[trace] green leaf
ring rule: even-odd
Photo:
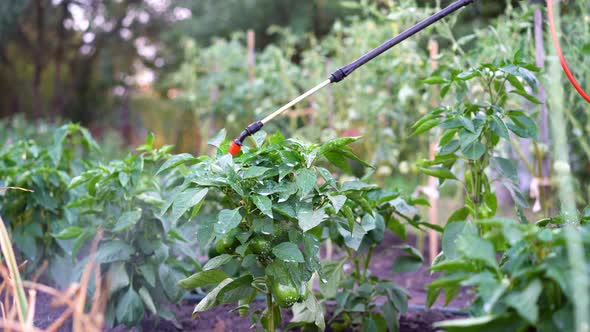
[[[511,115],[510,118],[514,124],[507,124],[507,127],[513,132],[520,137],[525,138],[536,138],[538,134],[536,123],[529,117],[525,115]]]
[[[228,254],[222,254],[211,259],[203,266],[203,270],[210,270],[215,269],[224,265],[231,261],[232,261],[233,258],[234,257]]]
[[[513,291],[505,298],[505,302],[519,313],[520,316],[527,320],[530,324],[535,325],[539,318],[539,309],[537,302],[543,289],[542,283],[539,279],[535,279],[529,283],[523,291]]]
[[[495,157],[490,160],[492,165],[500,175],[504,177],[513,181],[518,181],[518,177],[516,164],[514,160],[504,158],[500,157]]]
[[[218,270],[207,270],[196,273],[187,278],[180,280],[178,283],[179,286],[185,289],[191,290],[196,288],[205,286],[219,283],[224,280],[228,277],[224,271]]]
[[[270,168],[257,166],[253,166],[244,170],[243,176],[241,176],[245,179],[262,177],[261,176],[265,173],[270,170]]]
[[[216,299],[218,294],[226,285],[230,283],[234,279],[228,278],[223,280],[200,301],[195,307],[193,311],[193,318],[200,312],[206,311],[212,309],[216,304]]]
[[[156,173],[156,175],[173,168],[181,164],[198,161],[199,159],[194,157],[193,155],[186,153],[181,154],[175,155],[169,158],[159,169]]]
[[[432,167],[428,168],[418,166],[419,170],[423,173],[427,175],[428,175],[442,179],[457,179],[453,173],[448,169],[443,167]]]
[[[426,79],[422,80],[422,83],[431,85],[440,84],[444,84],[449,82],[448,80],[438,76],[433,76]]]
[[[190,188],[177,195],[174,201],[172,206],[172,210],[170,216],[170,222],[172,225],[176,225],[176,222],[190,209],[198,205],[203,201],[206,196],[208,192],[208,188]]]
[[[238,300],[247,299],[252,297],[256,294],[256,289],[251,286],[253,279],[252,275],[246,275],[239,278],[235,279],[231,282],[221,289],[217,295],[217,302],[221,304],[234,303],[240,301]]]
[[[415,129],[413,133],[410,136],[410,137],[418,135],[427,131],[435,127],[441,123],[441,119],[440,118],[436,118],[427,121]]]
[[[256,147],[258,148],[262,147],[263,144],[266,138],[267,134],[264,130],[261,130],[255,133],[251,136],[253,141],[254,141]]]
[[[105,263],[109,263],[117,261],[124,261],[128,260],[135,251],[133,247],[126,243],[120,240],[114,240],[110,241],[101,243],[96,253],[95,259],[97,263],[101,264]]]
[[[333,188],[336,189],[338,188],[337,184],[334,178],[331,173],[327,169],[320,167],[316,167],[317,170],[321,176],[325,181],[325,182]]]
[[[319,284],[320,291],[324,297],[328,299],[332,299],[336,297],[339,288],[342,281],[345,277],[343,267],[346,262],[346,258],[339,261],[321,261],[321,272],[322,279]]]
[[[170,301],[175,302],[180,300],[184,292],[179,286],[178,288],[180,282],[185,276],[179,269],[171,265],[161,264],[158,270],[159,279],[165,294]]]
[[[315,297],[312,292],[303,303],[295,303],[292,308],[293,312],[293,317],[291,320],[292,323],[306,322],[315,324],[320,331],[324,331],[326,326],[325,325],[324,311],[322,305],[321,306]]]
[[[393,263],[392,271],[395,273],[414,272],[418,270],[423,264],[423,260],[414,256],[399,256]]]
[[[496,114],[492,115],[492,121],[490,126],[491,128],[498,136],[503,138],[507,140],[510,140],[510,138],[508,130],[504,121],[500,119]]]
[[[335,152],[327,152],[325,155],[326,159],[335,166],[344,171],[348,173],[352,172],[349,164],[346,158],[342,156],[342,154]]]
[[[485,145],[479,142],[474,142],[463,148],[462,152],[465,156],[466,157],[471,160],[475,160],[479,159],[485,154],[486,150],[486,149]]]
[[[534,74],[529,70],[523,67],[518,66],[513,64],[510,64],[498,69],[508,74],[523,78],[532,89],[537,89],[537,80]]]
[[[128,326],[134,325],[139,322],[143,318],[144,314],[144,307],[141,299],[138,294],[134,291],[132,287],[129,287],[127,292],[120,298],[116,306],[116,315],[117,321],[124,324]]]
[[[426,308],[431,308],[432,306],[436,301],[442,290],[441,288],[428,287],[427,293],[426,304]]]
[[[302,204],[297,210],[297,218],[299,222],[299,227],[305,232],[306,232],[321,224],[325,220],[329,217],[325,212],[325,208],[321,208],[313,211],[313,206],[310,204]]]
[[[208,145],[214,146],[215,147],[219,149],[219,148],[225,139],[226,137],[226,130],[227,129],[223,128],[214,136],[208,140]]]
[[[295,175],[295,179],[297,186],[301,192],[301,196],[305,196],[311,192],[314,188],[317,180],[317,175],[307,168],[303,168],[296,171]]]
[[[346,146],[359,140],[361,138],[359,137],[337,137],[339,138],[332,139],[322,145],[319,150],[317,154],[318,157],[325,155],[327,152],[338,151],[340,147]]]
[[[112,231],[112,232],[117,233],[124,231],[132,227],[140,220],[142,213],[141,209],[137,210],[124,212],[119,218],[115,226]]]
[[[470,211],[467,207],[462,207],[454,212],[447,220],[447,224],[458,221],[466,221],[466,220],[469,215]]]
[[[141,275],[146,281],[150,286],[155,287],[156,283],[156,274],[154,266],[150,264],[143,264],[145,265],[141,265],[138,269]]]
[[[56,234],[52,234],[53,237],[62,240],[68,240],[73,239],[78,237],[84,233],[84,229],[81,228],[76,226],[71,226],[64,229],[58,233]]]
[[[289,242],[283,242],[276,246],[272,250],[273,254],[279,259],[285,262],[305,263],[304,257],[299,248],[296,244]]]
[[[464,116],[459,116],[458,118],[463,124],[463,128],[472,133],[476,133],[476,130],[474,124],[472,120]]]
[[[108,271],[109,283],[109,296],[113,294],[117,291],[128,286],[130,283],[130,279],[125,266],[125,262],[116,262],[111,264]]]
[[[516,90],[511,90],[510,93],[511,93],[519,95],[523,97],[529,101],[535,104],[542,104],[542,103],[539,99],[534,96],[529,94],[525,91],[524,90],[514,89]]]
[[[272,206],[272,202],[268,197],[259,195],[255,195],[252,199],[257,208],[265,215],[272,219],[273,219]]]
[[[157,310],[152,298],[149,292],[146,288],[142,286],[138,292],[141,299],[147,309],[153,314],[157,314]]]
[[[386,319],[386,323],[388,331],[393,332],[399,332],[400,327],[399,320],[399,313],[392,301],[388,300],[383,304],[381,308],[385,317],[387,317],[390,319]]]
[[[48,149],[49,155],[55,165],[59,165],[63,152],[63,145],[66,138],[69,132],[68,125],[65,125],[60,127],[54,131],[52,146]]]
[[[335,211],[335,213],[338,213],[342,207],[346,203],[347,199],[347,197],[343,195],[339,195],[331,196],[333,195],[328,195],[328,198],[332,204],[333,207]]]
[[[233,210],[229,210],[225,209],[220,211],[218,215],[217,222],[214,226],[214,229],[217,234],[225,234],[237,227],[240,223],[242,219],[240,212],[240,208],[239,207]]]
[[[491,242],[476,235],[470,234],[461,234],[457,240],[457,248],[462,254],[471,259],[481,261],[485,263],[489,266],[493,268],[497,268],[496,253],[493,245]]]
[[[459,258],[459,253],[457,247],[457,240],[461,234],[475,234],[477,231],[473,225],[466,221],[458,221],[446,225],[445,229],[442,236],[442,247],[445,257],[450,260],[454,259]]]
[[[453,140],[443,146],[441,146],[438,152],[439,155],[443,156],[451,154],[455,152],[459,149],[460,145],[461,144],[459,140]]]

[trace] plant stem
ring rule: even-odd
[[[269,291],[267,294],[267,328],[269,332],[275,332],[276,330],[274,319],[274,306],[272,297],[272,293]],[[267,287],[270,291],[271,287],[270,284],[267,283]]]
[[[372,257],[375,247],[373,246],[372,245],[368,252],[367,256],[364,262],[363,271],[363,280],[366,279],[367,270],[368,270],[370,262],[372,258]]]
[[[356,280],[359,284],[361,283],[361,279],[362,277],[359,262],[358,260],[350,248],[346,247],[346,249],[350,259],[353,261],[355,269]]]

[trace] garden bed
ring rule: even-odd
[[[382,278],[390,278],[408,290],[412,297],[409,302],[410,306],[409,312],[403,315],[400,320],[401,331],[418,332],[434,331],[431,326],[435,322],[460,316],[454,311],[464,307],[469,303],[470,297],[467,291],[463,290],[453,299],[448,308],[443,309],[444,303],[441,297],[435,304],[434,309],[427,311],[422,310],[426,300],[425,286],[435,279],[436,275],[432,275],[425,266],[412,273],[392,273],[392,266],[394,259],[400,254],[400,250],[393,247],[397,244],[401,244],[402,240],[391,234],[386,234],[385,240],[375,251],[370,267],[372,273]],[[232,331],[248,331],[251,324],[249,317],[240,317],[236,312],[229,312],[234,306],[228,305],[220,306],[212,310],[202,313],[195,319],[191,318],[195,303],[195,301],[183,301],[179,306],[169,306],[177,315],[183,331],[213,331],[217,332]],[[37,303],[35,325],[42,328],[49,326],[63,312],[63,308],[54,308],[50,306],[50,298],[41,293],[37,299]],[[178,331],[172,323],[155,319],[148,317],[141,322],[141,331]],[[121,332],[129,330],[122,325],[105,331]],[[283,310],[284,321],[288,321],[291,316],[290,310]],[[71,331],[71,323],[67,323],[60,331],[67,332]],[[410,235],[409,242],[415,244],[416,240],[415,236]],[[340,253],[336,252],[334,254],[336,259]],[[262,302],[255,305],[262,307]],[[330,311],[326,314],[329,318]]]

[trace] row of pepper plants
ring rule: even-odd
[[[227,153],[228,141],[223,130],[209,142],[218,150],[214,156],[170,155],[170,146],[154,148],[152,135],[133,153],[120,160],[99,161],[100,148],[85,128],[70,124],[55,129],[48,145],[31,139],[14,141],[0,149],[3,186],[27,188],[34,192],[7,191],[1,194],[0,207],[21,258],[30,260],[29,271],[33,272],[43,260],[50,260],[50,276],[61,286],[77,281],[87,260],[88,244],[99,228],[105,232],[95,257],[109,280],[109,301],[105,318],[108,324],[134,326],[149,314],[177,323],[173,311],[165,304],[178,302],[186,293],[182,288],[206,290],[208,294],[195,309],[197,313],[225,303],[235,303],[240,314],[245,315],[259,294],[267,298],[267,309],[252,309],[253,324],[260,323],[267,331],[281,327],[281,307],[292,307],[294,315],[291,326],[312,324],[324,329],[323,303],[328,300],[338,302],[334,325],[396,327],[397,320],[385,320],[383,315],[399,316],[407,310],[408,294],[399,286],[371,275],[367,270],[374,248],[383,241],[385,231],[389,228],[404,238],[406,225],[424,227],[412,206],[423,201],[404,197],[399,191],[385,191],[362,180],[339,182],[334,172],[338,166],[346,169],[349,158],[361,162],[349,147],[358,137],[339,138],[320,146],[285,138],[278,132],[268,137],[263,132],[255,137],[253,146],[235,160]],[[347,254],[338,261],[321,261],[318,255],[321,245],[329,238]],[[409,246],[402,246],[407,254],[395,266],[400,271],[409,271],[418,267],[422,261],[421,253]],[[376,312],[374,300],[378,295],[387,297],[387,305]],[[195,258],[210,249],[211,259],[204,264]],[[353,272],[344,273],[342,268],[347,262],[354,266]],[[319,281],[319,291],[312,289],[314,275]],[[348,286],[345,291],[339,291],[345,282]]]
[[[438,323],[439,328],[450,331],[499,330],[538,331],[573,330],[579,326],[588,303],[587,258],[590,238],[586,224],[590,219],[588,207],[577,214],[578,224],[567,223],[573,216],[547,215],[533,223],[523,214],[529,202],[518,190],[517,163],[505,152],[515,145],[514,138],[537,139],[536,114],[520,110],[523,99],[536,105],[537,69],[523,61],[526,54],[519,52],[515,57],[458,70],[445,66],[423,82],[438,86],[445,105],[431,111],[413,124],[414,136],[438,130],[440,137],[436,158],[417,162],[418,168],[426,175],[438,177],[443,185],[453,181],[464,193],[464,205],[450,217],[443,230],[423,222],[413,207],[425,202],[370,184],[371,167],[355,155],[350,147],[359,138],[337,138],[320,145],[283,137],[280,133],[256,135],[240,156],[232,159],[226,154],[228,143],[224,130],[208,141],[215,149],[214,156],[172,155],[170,145],[155,149],[152,135],[133,153],[119,160],[103,160],[101,150],[86,129],[74,124],[50,129],[39,140],[14,137],[0,149],[0,187],[12,186],[30,189],[34,192],[7,191],[0,194],[0,212],[8,224],[14,243],[22,257],[30,260],[30,272],[44,259],[50,259],[50,275],[61,285],[76,281],[85,264],[87,244],[99,227],[106,231],[96,257],[110,281],[107,323],[133,326],[150,314],[178,323],[166,303],[179,301],[188,289],[207,294],[194,309],[196,314],[223,304],[235,304],[236,314],[250,315],[253,324],[270,331],[287,326],[326,328],[325,307],[331,304],[331,328],[348,327],[370,331],[399,330],[396,318],[407,310],[408,294],[400,286],[372,275],[368,268],[375,247],[382,242],[386,231],[405,239],[406,228],[434,228],[442,231],[442,251],[430,270],[443,273],[428,287],[428,306],[444,291],[447,304],[463,287],[472,289],[474,296],[469,318]],[[499,203],[493,186],[499,182],[508,189],[516,205],[517,220],[496,217]],[[413,271],[423,262],[420,253],[409,245],[402,245],[405,254],[394,263],[394,271]],[[328,239],[338,246],[344,254],[340,260],[320,261],[318,251]],[[365,166],[369,176],[351,181],[339,180],[337,173],[350,171],[349,160]],[[293,317],[288,323],[281,320],[284,307],[292,308]],[[196,260],[197,254],[211,250],[208,262]],[[251,304],[262,296],[267,301],[263,309]],[[280,67],[289,63],[264,61]],[[351,272],[344,272],[343,265],[353,266]],[[28,131],[32,138],[38,130]]]
[[[109,324],[136,325],[149,313],[175,322],[174,313],[165,304],[181,300],[185,289],[197,289],[207,294],[194,309],[196,314],[222,304],[234,304],[239,314],[252,316],[252,323],[272,332],[282,326],[310,326],[325,329],[324,305],[335,302],[330,324],[370,330],[399,330],[396,318],[407,310],[408,293],[400,286],[372,275],[368,267],[375,247],[383,241],[386,230],[405,238],[406,226],[438,228],[423,222],[412,207],[426,202],[407,197],[396,191],[382,190],[364,180],[338,181],[335,170],[348,168],[349,159],[367,165],[352,152],[351,146],[359,137],[338,138],[320,145],[260,132],[236,159],[227,154],[228,143],[223,130],[208,142],[216,149],[214,156],[170,155],[171,147],[154,148],[151,134],[139,149],[124,159],[105,162],[96,158],[101,150],[86,129],[74,124],[55,128],[50,144],[21,139],[1,147],[2,185],[29,188],[35,192],[8,191],[2,194],[0,205],[19,253],[34,263],[50,258],[54,279],[65,284],[75,281],[86,261],[84,250],[100,226],[106,232],[95,257],[109,278],[110,299],[106,315]],[[579,305],[572,282],[585,273],[585,259],[573,261],[568,254],[571,244],[586,248],[586,221],[590,219],[589,209],[582,212],[580,225],[564,227],[563,217],[556,215],[530,224],[521,212],[519,221],[496,217],[497,201],[489,180],[502,182],[513,194],[519,212],[529,204],[518,191],[515,161],[500,156],[499,144],[510,143],[510,135],[534,139],[537,135],[536,123],[526,112],[507,108],[517,96],[538,103],[525,87],[536,87],[535,68],[523,62],[520,52],[512,59],[481,65],[468,71],[442,70],[424,82],[442,85],[441,93],[457,96],[456,102],[434,110],[414,124],[415,135],[440,127],[442,132],[436,159],[419,162],[420,170],[443,181],[460,181],[465,193],[465,205],[453,214],[442,231],[443,251],[430,270],[444,274],[428,286],[430,305],[443,290],[448,303],[461,287],[471,287],[475,293],[471,318],[438,324],[446,330],[505,329],[525,330],[534,327],[540,330],[569,329]],[[413,271],[423,262],[420,253],[409,245],[402,245],[405,254],[393,264],[396,271]],[[345,254],[340,261],[321,261],[318,254],[322,244],[330,238]],[[194,257],[212,247],[216,250],[205,264]],[[291,307],[294,317],[283,325],[280,308]],[[264,309],[250,305],[261,295],[267,300]],[[344,263],[354,267],[351,272],[343,272]],[[376,298],[386,299],[383,305],[377,306]],[[62,273],[69,264],[72,273]],[[320,288],[313,288],[315,278]]]

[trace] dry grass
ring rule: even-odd
[[[0,275],[2,279],[0,283],[0,330],[9,332],[13,331],[40,332],[54,332],[61,328],[71,317],[72,321],[72,330],[76,332],[102,332],[108,292],[100,274],[100,267],[94,262],[94,256],[99,242],[102,236],[102,231],[99,231],[91,246],[91,253],[79,283],[72,284],[64,292],[36,281],[48,265],[45,262],[30,281],[23,281],[20,274],[27,262],[18,266],[7,230],[0,216],[0,243],[3,261],[0,265]],[[45,293],[52,298],[51,306],[58,307],[66,307],[64,311],[50,326],[43,330],[34,326],[36,300],[38,292]],[[94,278],[95,289],[91,304],[87,305],[88,300],[87,296],[90,279]],[[24,190],[20,188],[0,188],[0,192],[9,189]]]

